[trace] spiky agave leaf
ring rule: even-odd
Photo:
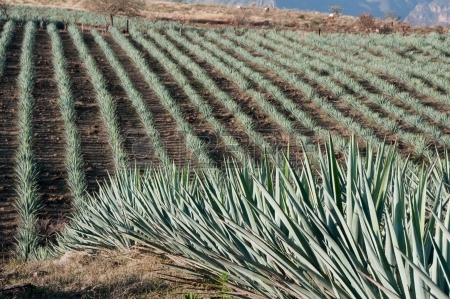
[[[327,146],[327,155],[321,159],[317,174],[306,157],[301,171],[296,169],[286,161],[282,164],[269,161],[243,168],[236,167],[221,174],[199,173],[191,180],[177,170],[154,170],[139,178],[135,172],[121,173],[99,192],[74,219],[70,229],[66,231],[61,242],[62,249],[100,249],[104,247],[126,249],[134,243],[144,244],[154,249],[182,259],[201,276],[216,278],[227,272],[234,289],[251,290],[256,294],[270,298],[424,298],[448,294],[449,221],[448,208],[443,203],[447,202],[448,193],[436,183],[439,178],[433,168],[425,169],[417,176],[405,163],[397,163],[396,154],[381,147],[374,151],[368,151],[366,158],[360,156],[356,141],[351,139],[345,165],[337,161],[332,143]],[[438,212],[434,220],[425,221],[427,208]],[[430,268],[427,263],[434,260]]]

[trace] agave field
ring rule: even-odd
[[[449,297],[450,269],[449,160],[445,150],[450,146],[450,36],[435,34],[423,36],[373,35],[305,35],[288,31],[209,29],[141,21],[133,23],[129,34],[116,27],[104,32],[85,28],[102,22],[82,14],[50,16],[42,28],[36,16],[14,17],[0,24],[0,247],[3,260],[14,254],[23,259],[38,259],[63,250],[113,248],[126,250],[138,243],[184,258],[200,276],[213,277],[229,275],[229,290],[264,298],[444,298]]]

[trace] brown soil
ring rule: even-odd
[[[177,131],[175,121],[168,111],[163,107],[156,95],[146,82],[145,79],[133,62],[118,44],[117,44],[108,36],[104,36],[129,76],[133,79],[134,86],[138,92],[139,91],[153,117],[153,122],[155,127],[158,131],[163,145],[164,145],[169,157],[178,167],[188,163],[192,164],[192,158],[185,154],[189,152],[184,145],[184,139]],[[133,147],[134,155],[139,156],[145,155],[152,150],[140,139],[136,141]]]
[[[367,99],[354,93],[349,87],[343,85],[335,79],[332,80],[338,84],[360,100],[373,111],[379,113],[382,117],[387,117],[397,122],[399,128],[407,132],[417,134],[423,134],[429,143],[442,152],[442,146],[437,143],[432,137],[425,134],[421,131],[402,120],[388,113],[377,105],[372,103]],[[442,110],[436,109],[445,113],[449,107],[435,100],[425,96],[416,90],[410,88],[400,81],[386,74],[373,71],[373,73],[382,79],[396,86],[401,91],[407,92],[421,101],[421,103],[430,106],[436,104],[442,108],[446,108]],[[449,129],[414,109],[409,105],[387,95],[383,95],[394,105],[400,107],[412,115],[419,115],[430,124],[435,126],[445,132]],[[398,148],[402,153],[407,154],[415,152],[413,146],[408,144],[397,138],[388,134],[386,137],[386,142],[390,144],[395,142]],[[364,89],[369,92],[375,94],[382,94],[382,92],[370,84],[370,82],[359,77],[350,72],[346,71],[346,73],[363,86]],[[332,53],[319,48],[316,48],[308,44],[303,43],[304,45],[312,48],[313,50],[324,53],[326,55],[333,56],[335,59],[342,60],[341,58],[337,57]],[[377,132],[377,136],[382,138],[383,133],[375,131]],[[353,55],[358,55],[358,53],[352,53],[348,52]],[[352,114],[356,111],[350,110]],[[316,71],[320,73],[317,69]]]
[[[67,176],[65,165],[66,144],[64,132],[64,123],[60,112],[59,97],[53,66],[50,35],[44,30],[39,30],[36,35],[34,55],[35,63],[35,84],[33,94],[35,104],[33,114],[34,147],[37,166],[39,171],[38,180],[39,195],[43,204],[43,210],[40,216],[41,220],[46,219],[43,234],[52,226],[64,221],[64,216],[68,216],[71,208],[71,196],[66,184]],[[47,220],[52,219],[51,223]]]
[[[300,148],[294,143],[292,141],[274,121],[269,117],[252,97],[238,86],[232,79],[227,77],[213,66],[195,55],[195,53],[179,44],[168,36],[165,36],[183,52],[196,62],[214,81],[220,89],[228,94],[232,100],[236,102],[240,106],[241,110],[251,118],[255,125],[254,130],[262,135],[266,142],[282,152],[285,152],[289,144],[289,141],[291,141],[291,153],[301,152]],[[262,154],[261,148],[256,149],[254,146],[248,150],[254,153],[258,153],[260,158]]]
[[[0,257],[0,261],[9,257],[12,249],[17,222],[17,214],[14,205],[16,199],[15,186],[15,154],[18,147],[18,142],[17,138],[19,129],[17,124],[18,100],[18,88],[16,83],[20,70],[20,65],[21,45],[23,37],[23,28],[17,28],[7,52],[3,77],[0,78],[0,158]]]
[[[201,82],[197,81],[189,70],[184,67],[180,63],[179,67],[181,72],[187,79],[192,87],[213,110],[213,115],[223,126],[227,128],[227,133],[239,142],[240,146],[247,150],[252,158],[258,160],[261,156],[261,151],[249,137],[240,123],[236,121],[234,115],[212,94],[203,86]],[[206,63],[198,58],[197,56],[193,56],[192,53],[187,53],[183,48],[184,54],[187,55],[200,66],[205,70]],[[167,55],[167,57],[175,63],[177,62],[171,53],[161,47],[158,48]],[[231,149],[227,148],[224,150],[228,151]],[[219,80],[215,80],[217,84]],[[148,39],[152,39],[149,36]],[[155,41],[155,45],[158,46]]]
[[[139,44],[130,38],[129,40],[137,49],[143,53],[150,69],[159,77],[171,96],[179,106],[185,121],[191,125],[196,136],[204,142],[209,156],[217,167],[224,162],[226,158],[230,158],[230,153],[225,149],[225,145],[213,128],[206,122],[198,110],[190,101],[188,97],[172,76],[156,58],[149,53]],[[202,167],[192,163],[194,158],[190,152],[186,149],[184,140],[181,136],[175,140],[173,137],[173,132],[169,136],[171,139],[166,143],[169,148],[171,143],[179,150],[175,159],[180,166],[186,163],[186,157],[191,157],[190,163],[195,167]],[[174,119],[173,122],[176,132],[176,123]],[[153,112],[155,116],[158,113]],[[162,104],[160,104],[163,110]],[[164,124],[166,128],[168,127]]]
[[[123,147],[131,165],[135,165],[141,169],[158,163],[157,158],[150,147],[150,140],[146,133],[138,115],[132,105],[131,102],[121,84],[120,80],[106,58],[102,50],[95,41],[92,35],[88,33],[83,36],[86,44],[97,63],[98,68],[102,74],[105,80],[106,86],[116,106],[116,115],[120,128],[120,132],[123,139]]]
[[[98,104],[97,105],[95,92],[85,68],[79,57],[79,54],[67,32],[61,32],[61,37],[64,48],[64,52],[67,62],[67,67],[69,75],[71,76],[72,90],[73,95],[76,101],[75,108],[77,117],[76,124],[80,133],[80,137],[83,157],[85,165],[85,173],[87,180],[87,188],[89,192],[97,191],[98,187],[97,181],[102,181],[110,173],[114,173],[115,169],[113,164],[111,148],[108,141],[107,133],[100,115]]]
[[[303,111],[307,112],[316,123],[322,127],[328,130],[333,134],[345,137],[349,137],[353,134],[344,126],[324,112],[320,106],[309,100],[297,89],[287,82],[277,74],[239,56],[238,59],[245,62],[245,64],[261,74],[281,90],[288,99],[297,104]],[[271,97],[278,110],[282,112],[291,119],[294,118],[281,105],[275,98]],[[248,51],[255,56],[261,56],[260,53],[243,45],[238,45]],[[218,44],[217,44],[221,49],[230,54],[237,57],[236,53]],[[324,140],[316,134],[313,139],[314,142],[324,143]],[[309,84],[315,84],[300,74],[298,74],[300,79]],[[314,86],[321,89],[322,95],[325,99],[328,95],[320,86]],[[364,142],[359,142],[363,146]],[[302,127],[300,123],[298,127]]]

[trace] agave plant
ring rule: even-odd
[[[296,169],[287,161],[266,161],[243,168],[229,168],[220,176],[203,171],[191,179],[187,171],[179,171],[174,168],[149,171],[140,177],[138,170],[120,173],[100,189],[98,196],[92,197],[74,218],[70,228],[59,238],[60,250],[97,250],[103,248],[127,249],[134,244],[143,244],[159,252],[164,252],[175,260],[183,260],[188,266],[181,268],[192,274],[218,281],[226,272],[228,293],[238,296],[250,293],[252,298],[448,298],[450,275],[450,213],[448,207],[448,160],[422,167],[421,172],[397,160],[397,154],[394,149],[379,148],[374,152],[369,145],[365,157],[360,155],[356,142],[352,138],[344,161],[337,159],[331,140],[327,146],[326,152],[313,167],[306,155],[301,170]]]

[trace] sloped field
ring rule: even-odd
[[[135,165],[141,168],[153,166],[167,167],[189,164],[194,168],[223,168],[228,158],[242,161],[259,159],[263,156],[289,151],[293,164],[300,164],[304,151],[324,142],[331,136],[338,151],[344,150],[350,136],[355,135],[361,148],[368,142],[376,146],[380,144],[396,144],[401,154],[419,162],[424,157],[442,153],[450,144],[450,66],[449,38],[435,34],[424,36],[366,36],[354,35],[300,36],[294,32],[283,33],[250,31],[238,36],[231,30],[182,29],[170,27],[125,35],[114,29],[105,35],[95,32],[81,32],[76,26],[60,32],[53,24],[44,30],[31,22],[23,26],[10,22],[2,25],[0,44],[0,240],[1,256],[8,256],[13,248],[14,238],[21,231],[27,231],[26,213],[37,213],[38,233],[47,241],[52,239],[54,231],[60,229],[85,192],[95,192],[98,181],[102,181],[117,169]],[[32,238],[21,234],[20,240]]]

